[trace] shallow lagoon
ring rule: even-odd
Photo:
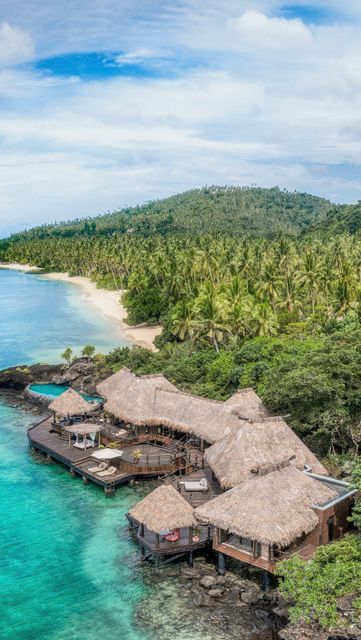
[[[103,317],[95,307],[85,299],[81,289],[76,285],[44,278],[39,275],[28,274],[16,271],[0,269],[0,324],[1,332],[0,355],[0,369],[12,366],[37,362],[57,363],[66,346],[70,346],[76,354],[80,355],[81,348],[86,344],[93,344],[98,351],[106,353],[116,346],[124,346],[130,344],[122,335],[121,329],[117,323]]]

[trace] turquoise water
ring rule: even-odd
[[[149,638],[145,631],[134,629],[133,608],[148,594],[142,578],[138,549],[129,538],[125,515],[130,506],[141,497],[146,490],[144,485],[133,488],[126,486],[109,499],[95,486],[84,486],[65,469],[29,453],[25,429],[37,418],[14,408],[0,404],[0,517],[1,525],[0,548],[1,553],[0,594],[1,610],[0,637],[5,640],[95,640],[101,638],[120,638],[124,640],[144,640]]]
[[[40,418],[17,408],[11,407],[0,399],[0,601],[1,605],[0,636],[1,640],[98,640],[102,638],[119,638],[123,640],[148,640],[147,631],[136,628],[134,618],[136,606],[147,596],[148,590],[144,583],[138,548],[130,538],[125,515],[129,508],[150,489],[143,484],[133,488],[126,486],[109,499],[95,486],[84,486],[78,478],[72,478],[66,469],[29,452],[26,428]],[[58,360],[58,354],[68,343],[74,348],[88,342],[104,349],[116,345],[102,337],[114,333],[114,326],[91,313],[81,298],[78,287],[0,269],[0,369],[19,363],[31,363],[39,359],[39,354],[47,354],[46,360]]]
[[[30,384],[30,390],[36,393],[43,395],[49,396],[54,398],[59,396],[70,388],[68,387],[70,386],[51,384]],[[98,400],[102,400],[99,396],[92,396],[85,394],[81,394],[84,399],[91,401]]]
[[[59,281],[49,280],[39,275],[32,275],[14,271],[0,269],[0,321],[1,333],[0,358],[0,369],[10,366],[40,362],[55,363],[60,361],[60,355],[67,346],[71,347],[76,355],[80,355],[81,349],[85,344],[93,344],[98,351],[106,352],[115,347],[130,343],[122,337],[118,324],[102,317],[92,304],[83,299],[82,290],[79,286]]]

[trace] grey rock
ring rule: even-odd
[[[233,590],[229,591],[222,596],[221,602],[224,604],[235,604],[240,601],[239,600],[239,590],[237,589],[231,589]]]
[[[217,579],[215,576],[209,575],[204,575],[201,579],[199,584],[207,589],[209,589],[217,584]]]
[[[215,598],[220,597],[223,595],[224,591],[224,589],[219,587],[215,588],[211,588],[208,592],[208,595],[211,597]]]

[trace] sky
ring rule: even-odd
[[[356,0],[302,0],[298,2],[275,0],[54,0],[0,0],[0,237],[42,223],[95,215],[208,184],[273,186],[325,196],[334,202],[355,202],[361,198],[361,3]]]

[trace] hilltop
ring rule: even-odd
[[[304,193],[283,191],[276,187],[269,189],[251,187],[212,186],[192,190],[160,200],[156,200],[139,206],[127,207],[115,212],[88,218],[40,226],[11,236],[11,242],[58,237],[85,236],[89,237],[128,233],[145,236],[158,235],[221,233],[228,235],[246,235],[254,237],[273,237],[281,234],[294,235],[323,220],[332,207],[331,203],[325,199]]]

